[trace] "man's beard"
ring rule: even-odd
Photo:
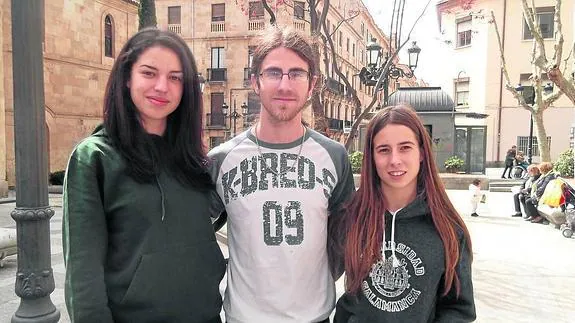
[[[292,110],[287,109],[285,106],[281,106],[276,108],[268,109],[267,107],[263,106],[263,107],[274,120],[284,122],[293,120],[294,118],[308,106],[311,101],[310,100],[306,100],[302,106],[298,109]]]

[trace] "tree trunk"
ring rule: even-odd
[[[536,135],[538,143],[538,147],[541,160],[541,162],[551,162],[550,152],[550,148],[547,141],[547,136],[543,120],[543,110],[533,114],[534,128]]]
[[[146,27],[156,27],[157,25],[156,15],[155,8],[155,0],[140,0],[139,13],[138,11],[139,17],[139,30],[140,30]]]

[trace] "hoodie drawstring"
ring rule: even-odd
[[[158,175],[155,175],[156,183],[159,189],[161,197],[161,220],[163,223],[165,216],[165,197],[164,192],[159,180]]]
[[[400,263],[395,254],[395,222],[397,213],[401,210],[401,208],[393,212],[389,212],[392,214],[391,237],[391,250],[392,254],[391,256],[392,264],[393,268],[397,267],[401,264]],[[385,228],[384,226],[383,237],[383,249],[384,251],[385,249],[386,240],[385,239]],[[383,256],[385,262],[385,256],[385,252],[383,251]],[[385,214],[384,216],[384,224],[385,222]]]

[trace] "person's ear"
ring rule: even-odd
[[[255,74],[252,74],[250,78],[250,80],[252,88],[257,95],[259,95],[259,81]]]
[[[316,75],[314,75],[310,83],[310,87],[308,93],[308,97],[311,97],[316,84],[318,79],[318,76]]]

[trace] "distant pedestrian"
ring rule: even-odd
[[[477,211],[478,205],[482,199],[483,195],[480,188],[481,180],[479,179],[474,179],[472,183],[470,184],[468,189],[470,194],[470,207],[471,215],[472,217],[476,217],[478,216]]]
[[[218,286],[225,273],[225,262],[216,240],[209,212],[210,196],[216,191],[207,169],[207,160],[202,139],[202,97],[194,58],[187,44],[177,34],[150,28],[140,31],[130,38],[118,54],[108,80],[104,102],[104,125],[76,146],[68,162],[63,195],[63,244],[66,269],[65,286],[66,305],[72,323],[220,322],[222,301]]]
[[[340,234],[345,234],[345,293],[337,303],[334,323],[368,322],[373,323],[400,322],[473,322],[476,317],[471,270],[472,254],[471,240],[466,225],[450,201],[439,175],[428,133],[412,108],[404,105],[384,108],[373,117],[367,128],[360,186],[347,208],[344,229]]]
[[[509,170],[509,172],[507,178],[511,179],[512,178],[511,174],[514,164],[517,152],[517,148],[514,144],[507,152],[506,154],[505,163],[505,167],[502,175],[501,178],[506,178],[505,174],[506,174],[507,170]]]

